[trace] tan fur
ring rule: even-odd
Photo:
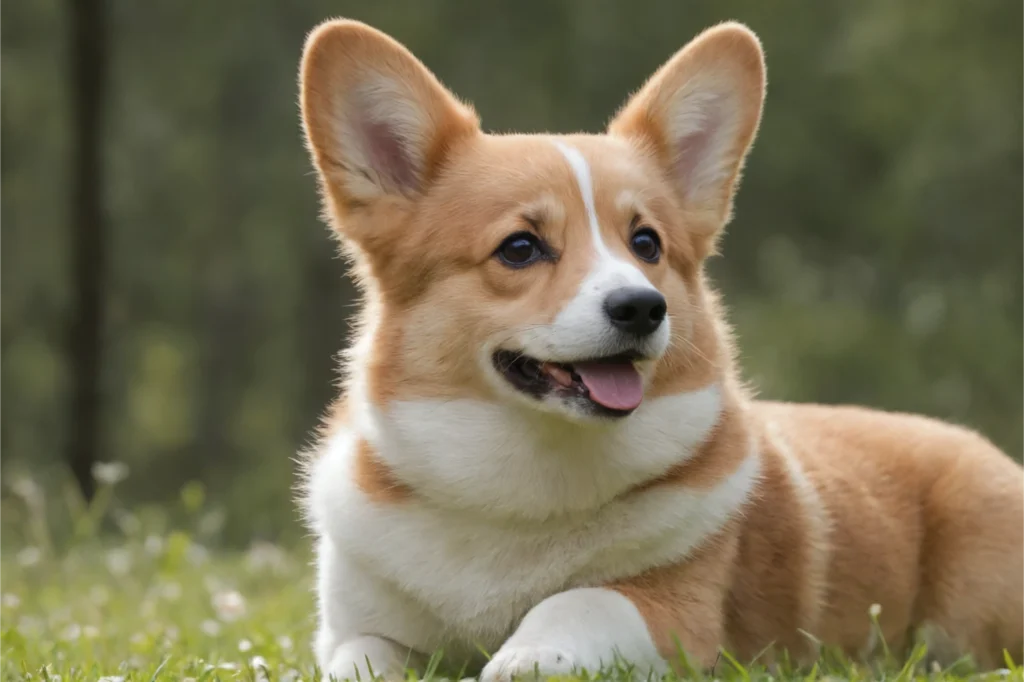
[[[742,660],[756,656],[771,644],[805,659],[815,651],[805,633],[857,656],[872,642],[869,610],[874,603],[881,606],[880,625],[887,644],[894,652],[913,642],[916,628],[939,629],[951,643],[944,662],[969,652],[985,667],[999,666],[1005,648],[1018,659],[1024,642],[1021,545],[1022,481],[1021,469],[977,434],[920,417],[880,413],[859,408],[755,403],[750,426],[765,434],[761,452],[765,470],[759,492],[743,515],[741,525],[702,554],[701,563],[710,561],[709,552],[730,563],[728,581],[708,592],[708,576],[690,577],[689,564],[664,568],[615,586],[637,602],[661,645],[671,640],[668,630],[679,636],[685,649],[705,662],[704,630],[692,632],[706,601],[721,607],[725,621],[720,643]],[[785,460],[796,457],[816,496],[804,498]],[[786,433],[794,448],[781,447],[775,430]],[[695,580],[698,584],[665,586]]]
[[[660,653],[672,663],[679,663],[683,653],[692,665],[706,668],[713,664],[727,635],[727,599],[731,573],[737,557],[739,535],[735,528],[731,528],[713,538],[686,563],[656,567],[628,581],[618,581],[608,585],[633,601],[645,619]]]
[[[748,428],[747,406],[741,401],[739,391],[726,392],[724,407],[713,432],[692,457],[668,470],[663,476],[648,481],[633,490],[633,494],[641,494],[658,485],[682,485],[696,489],[710,489],[735,470],[755,445]]]
[[[357,447],[354,474],[358,487],[369,495],[374,502],[399,503],[409,498],[412,494],[412,490],[397,478],[391,470],[382,462],[369,444],[365,440],[361,440]]]
[[[696,662],[709,666],[722,646],[746,660],[773,646],[805,659],[815,653],[812,637],[857,655],[873,645],[868,609],[879,604],[881,632],[892,649],[907,645],[921,627],[952,654],[971,653],[985,666],[1000,666],[1004,647],[1019,661],[1024,653],[1024,474],[1019,466],[974,432],[925,418],[856,408],[757,402],[744,391],[733,358],[733,339],[703,266],[731,212],[733,192],[759,123],[766,76],[760,45],[750,30],[728,23],[707,31],[665,64],[613,119],[607,136],[564,136],[585,157],[593,172],[595,206],[608,248],[627,259],[627,231],[638,216],[663,238],[665,256],[659,264],[638,266],[667,299],[674,334],[669,350],[649,371],[651,399],[720,384],[725,401],[718,425],[694,457],[627,493],[642,496],[658,485],[710,488],[734,471],[754,443],[762,468],[756,492],[733,522],[682,565],[654,566],[640,575],[609,584],[637,604],[662,654],[673,655],[677,640]],[[427,69],[395,41],[359,23],[328,22],[310,36],[302,67],[303,121],[333,224],[352,256],[366,298],[361,326],[374,329],[374,346],[352,360],[367,375],[368,401],[380,407],[397,398],[501,399],[479,371],[480,348],[515,322],[549,323],[578,289],[592,256],[587,223],[571,169],[546,137],[482,134],[472,110],[447,92]],[[343,93],[379,73],[394,80],[421,108],[408,141],[412,169],[399,190],[374,198],[345,153],[347,142],[336,121]],[[732,121],[720,178],[697,187],[673,142],[680,92],[723,83],[722,102],[739,112]],[[560,253],[559,260],[516,272],[491,257],[503,237],[519,230],[536,230]],[[379,504],[398,504],[417,493],[398,481],[364,441],[359,446],[356,471],[359,486]],[[333,418],[347,419],[341,406]]]

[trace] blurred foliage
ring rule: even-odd
[[[853,403],[926,413],[976,427],[1019,459],[1022,451],[1022,89],[1021,2],[927,3],[871,0],[855,3],[565,0],[501,2],[188,2],[111,0],[112,76],[106,146],[110,267],[104,353],[104,459],[126,462],[133,473],[120,494],[127,502],[173,500],[186,480],[203,480],[208,502],[226,512],[225,539],[293,538],[298,528],[292,497],[293,459],[334,391],[334,355],[344,342],[353,292],[318,213],[316,189],[298,126],[296,72],[305,32],[325,17],[343,15],[365,20],[402,40],[455,91],[473,102],[492,131],[599,131],[621,102],[666,58],[702,28],[728,17],[748,22],[764,41],[769,67],[768,105],[722,254],[712,265],[740,337],[744,370],[765,397]],[[36,0],[3,6],[0,180],[3,184],[2,314],[3,472],[27,471],[47,485],[63,480],[62,450],[67,402],[67,370],[62,343],[68,312],[66,5],[55,0]]]

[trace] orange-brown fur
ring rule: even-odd
[[[568,137],[594,166],[596,207],[610,246],[627,257],[622,238],[635,212],[663,236],[667,258],[661,265],[641,265],[652,284],[665,294],[674,324],[673,344],[652,370],[650,398],[721,384],[726,402],[718,426],[694,458],[628,493],[641,496],[655,485],[711,486],[734,470],[754,442],[762,462],[761,482],[738,518],[684,563],[658,567],[609,585],[635,602],[661,651],[671,656],[678,641],[695,660],[708,666],[722,646],[747,659],[773,644],[798,656],[814,653],[808,634],[857,655],[872,644],[869,607],[879,604],[881,633],[892,648],[906,644],[921,625],[941,631],[956,653],[973,653],[984,666],[999,665],[1004,648],[1020,661],[1024,644],[1024,475],[1021,468],[978,434],[932,420],[855,408],[757,402],[746,395],[734,366],[732,335],[703,268],[731,211],[732,193],[759,121],[764,70],[760,49],[745,33],[723,33],[717,42],[682,51],[662,68],[610,124],[610,137]],[[367,27],[342,22],[321,28],[310,40],[302,75],[304,121],[334,225],[354,255],[366,302],[362,324],[376,326],[375,345],[363,358],[371,403],[383,405],[396,398],[498,398],[480,374],[476,354],[483,340],[500,332],[508,319],[549,322],[578,288],[591,254],[582,210],[571,171],[550,143],[529,136],[484,136],[471,109],[455,100],[402,46]],[[424,148],[423,195],[368,201],[346,189],[344,160],[332,157],[334,132],[323,116],[333,92],[360,75],[338,65],[369,63],[398,76],[416,92],[433,117],[432,137]],[[743,99],[731,174],[715,192],[697,202],[678,195],[666,178],[668,135],[662,115],[666,96],[723,50],[736,54],[729,71]],[[491,258],[497,241],[517,229],[537,230],[564,255],[556,266],[513,272]],[[357,461],[358,484],[380,503],[399,504],[415,495],[362,442]]]
[[[971,432],[920,417],[882,413],[859,408],[753,402],[747,428],[766,435],[772,423],[784,434],[792,455],[783,454],[777,444],[762,434],[763,482],[736,527],[713,539],[694,562],[661,568],[614,585],[640,606],[666,656],[675,648],[674,633],[691,656],[705,665],[713,660],[715,650],[706,644],[707,632],[723,628],[719,642],[743,661],[762,653],[770,643],[798,658],[815,652],[811,637],[860,656],[872,642],[869,610],[874,603],[882,607],[878,622],[887,645],[896,652],[913,642],[916,627],[937,626],[953,644],[944,661],[970,652],[982,666],[998,666],[1006,649],[1018,661],[1024,641],[1021,610],[1024,567],[1019,550],[1023,510],[1020,469],[984,439]],[[822,502],[819,519],[803,507],[783,459],[795,455]],[[687,485],[697,483],[682,472]]]
[[[653,568],[629,580],[617,581],[608,585],[632,600],[644,617],[660,653],[675,664],[683,653],[694,666],[707,668],[712,665],[728,635],[726,601],[729,594],[731,573],[738,556],[738,532],[734,525],[711,539],[685,563]]]

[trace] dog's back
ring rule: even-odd
[[[947,663],[970,652],[986,667],[1000,665],[1004,649],[1016,656],[1024,650],[1024,550],[1021,543],[1024,518],[1024,471],[991,443],[972,431],[920,416],[881,412],[862,408],[761,402],[753,410],[765,433],[763,455],[767,463],[764,486],[746,514],[736,579],[731,595],[735,615],[730,634],[737,647],[754,655],[767,638],[752,618],[750,605],[791,599],[796,607],[791,613],[805,614],[798,627],[824,642],[838,644],[854,655],[880,649],[879,634],[894,652],[920,639],[929,645],[929,655]],[[774,614],[761,629],[779,632],[790,615]],[[870,626],[868,613],[877,604],[880,634]]]

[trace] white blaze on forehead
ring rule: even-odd
[[[591,169],[581,152],[562,140],[550,140],[567,161],[574,175],[585,209],[594,252],[594,259],[590,270],[580,283],[578,291],[559,312],[551,324],[541,327],[533,326],[519,335],[520,346],[527,354],[552,360],[569,361],[583,357],[605,355],[620,351],[621,335],[613,326],[604,310],[605,299],[611,292],[624,287],[655,288],[633,260],[627,256],[619,257],[611,251],[603,240],[596,208]],[[652,357],[660,355],[668,347],[670,332],[670,320],[666,319],[656,332],[644,340],[644,353]]]
[[[594,245],[600,257],[612,257],[601,237],[600,227],[596,212],[592,180],[589,165],[581,153],[576,149],[558,140],[553,140],[554,144],[564,156],[572,169],[578,185],[586,211]]]
[[[613,282],[620,286],[644,286],[653,288],[649,281],[635,265],[614,256],[603,240],[596,210],[593,187],[593,182],[589,164],[579,150],[559,140],[551,140],[565,158],[573,172],[585,207],[593,245],[597,255],[597,262],[588,280],[598,277],[609,280],[610,288],[615,288]]]

